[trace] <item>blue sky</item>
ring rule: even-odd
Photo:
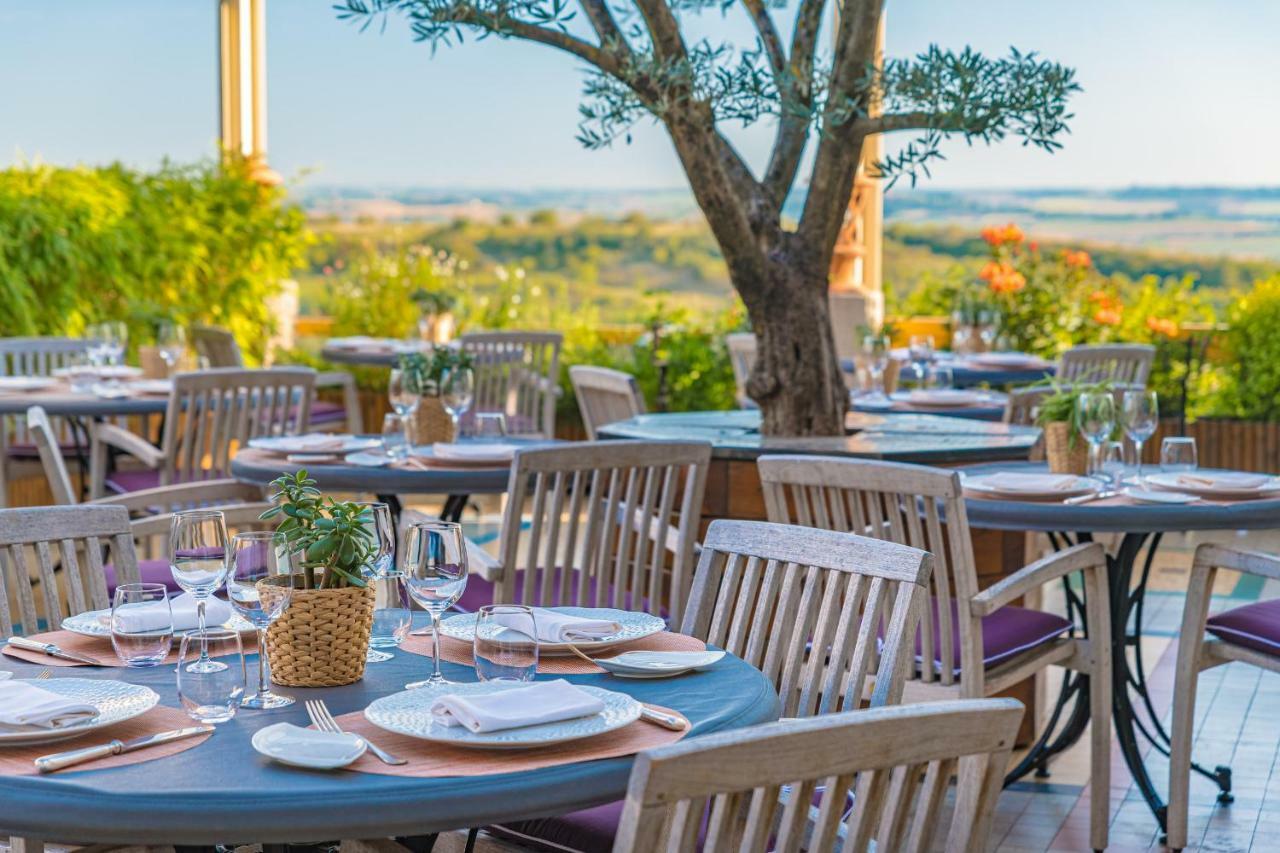
[[[1075,66],[1086,91],[1074,100],[1075,119],[1064,150],[1052,157],[1008,143],[986,151],[952,142],[929,187],[1100,187],[1185,184],[1280,185],[1280,52],[1273,46],[1280,19],[1278,0],[981,0],[888,0],[888,50],[893,56],[916,52],[932,42],[1002,54],[1012,44]],[[311,169],[308,182],[468,187],[681,187],[684,180],[661,129],[644,125],[630,146],[585,153],[574,139],[580,74],[573,60],[540,46],[493,40],[432,53],[397,26],[363,33],[337,20],[328,0],[269,0],[268,49],[271,164],[289,177]],[[215,0],[0,0],[0,164],[24,157],[59,163],[122,161],[149,166],[163,156],[191,160],[212,153],[216,131]],[[699,31],[733,37],[746,32],[740,20],[712,14],[697,25]],[[767,154],[767,128],[735,137],[754,163]]]

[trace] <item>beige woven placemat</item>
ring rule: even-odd
[[[652,748],[677,742],[688,733],[689,727],[678,733],[641,719],[607,734],[529,750],[502,750],[462,748],[389,732],[369,722],[360,711],[337,717],[341,729],[370,739],[384,750],[408,761],[403,765],[386,765],[369,752],[345,769],[358,772],[420,778],[475,776],[525,771],[565,764],[630,755]],[[674,710],[653,705],[657,709],[682,716]]]
[[[628,651],[703,651],[707,648],[704,642],[693,637],[671,632],[662,632],[632,642],[611,648],[600,656],[609,657]],[[587,662],[576,656],[550,656],[540,655],[537,672],[545,674],[597,674],[605,672],[603,668]],[[447,637],[441,637],[441,660],[468,666],[474,666],[473,648],[470,643]],[[430,657],[432,653],[432,637],[413,634],[406,638],[401,648],[408,652]]]
[[[64,651],[93,658],[101,662],[102,666],[117,667],[122,665],[116,655],[110,637],[91,637],[64,630],[30,635],[28,639],[38,642],[54,644]],[[62,667],[76,667],[89,665],[7,645],[2,650],[5,655],[43,666]],[[242,638],[245,654],[256,652],[256,641],[246,633]],[[164,663],[171,664],[176,663],[180,644],[175,640]]]
[[[113,739],[126,740],[197,725],[184,711],[164,706],[156,706],[147,712],[132,719],[93,731],[76,738],[49,744],[10,747],[0,750],[0,775],[34,775],[39,774],[32,761],[43,756],[108,743]],[[211,732],[118,755],[110,756],[57,771],[51,775],[87,770],[96,770],[136,764],[176,754],[198,746],[211,736]]]

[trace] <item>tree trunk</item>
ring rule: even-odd
[[[826,274],[806,274],[790,264],[770,264],[772,281],[746,303],[757,341],[757,356],[747,387],[747,393],[762,409],[762,432],[769,436],[842,436],[848,397],[836,357],[829,310]]]

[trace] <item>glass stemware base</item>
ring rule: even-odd
[[[227,669],[227,664],[211,659],[201,659],[192,662],[186,667],[186,671],[194,673],[209,673],[222,671]]]
[[[276,694],[268,690],[264,693],[248,696],[241,700],[240,707],[254,709],[273,709],[291,706],[295,703],[295,698]]]
[[[366,663],[371,663],[384,662],[393,659],[394,655],[389,653],[377,650],[373,648],[368,648],[366,655]]]
[[[424,687],[432,687],[452,684],[455,683],[443,677],[443,675],[434,675],[428,679],[409,683],[405,685],[405,689],[416,689]]]

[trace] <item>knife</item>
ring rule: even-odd
[[[214,725],[203,725],[169,731],[123,741],[117,739],[105,744],[43,756],[34,760],[34,764],[40,772],[45,773],[104,757],[126,753],[151,746],[170,742],[214,731]]]
[[[673,731],[685,731],[689,726],[688,721],[679,716],[662,711],[653,706],[642,703],[641,708],[641,719],[642,719]]]
[[[70,660],[95,666],[107,666],[103,662],[95,658],[64,651],[54,644],[50,643],[43,643],[20,637],[8,637],[7,644],[19,648],[42,653],[53,657]]]
[[[1064,499],[1063,504],[1068,505],[1078,505],[1088,503],[1096,500],[1100,500],[1118,496],[1121,492],[1115,490],[1101,491],[1095,493]]]

